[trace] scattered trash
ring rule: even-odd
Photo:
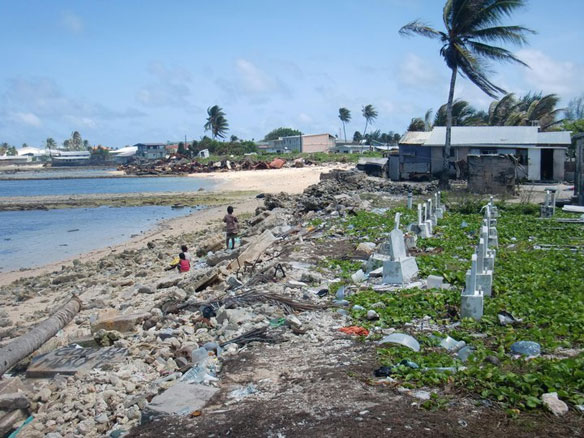
[[[449,351],[454,352],[458,351],[459,350],[466,345],[466,341],[457,341],[449,336],[446,337],[446,338],[441,341],[439,345]]]
[[[400,333],[394,333],[384,337],[383,339],[378,342],[378,344],[382,344],[389,343],[402,345],[411,349],[416,352],[420,352],[420,346],[417,340],[411,336],[406,334]]]
[[[380,318],[378,313],[377,312],[373,310],[369,310],[366,316],[368,320],[377,320]]]
[[[327,289],[321,289],[315,293],[320,297],[321,299],[329,294],[329,290]]]
[[[337,300],[343,300],[345,297],[345,288],[344,286],[340,286],[337,290],[335,296]],[[327,292],[328,294],[328,289]]]
[[[286,324],[286,318],[278,318],[276,319],[272,319],[270,322],[270,327],[277,328],[275,327],[280,327]]]
[[[411,393],[412,396],[421,400],[430,400],[431,396],[431,394],[429,391],[419,390]]]
[[[374,371],[374,375],[377,377],[388,377],[391,375],[395,374],[399,371],[398,368],[400,366],[405,366],[412,369],[419,369],[419,365],[414,362],[404,359],[396,365],[390,366],[382,366]]]
[[[250,383],[249,385],[234,390],[229,393],[229,398],[234,398],[239,401],[240,400],[244,398],[257,392],[258,392],[256,386]]]
[[[465,428],[469,425],[468,424],[465,420],[460,419],[459,421],[458,419],[458,423],[461,427]]]
[[[559,399],[556,391],[551,393],[542,394],[541,399],[545,407],[556,416],[561,416],[565,415],[568,411],[568,407],[565,402]]]
[[[202,306],[201,309],[202,316],[207,319],[209,319],[216,316],[216,314],[215,309],[211,306],[207,306],[209,305],[205,306]]]
[[[343,309],[337,309],[337,313],[342,315],[347,316],[349,315],[349,312],[347,310]]]
[[[361,283],[367,279],[368,277],[368,275],[363,272],[363,270],[359,269],[356,273],[352,274],[351,278],[355,284]]]
[[[459,358],[462,362],[466,362],[471,355],[473,354],[474,350],[471,346],[465,346],[459,350],[457,354],[458,360]]]
[[[500,311],[497,316],[500,324],[504,326],[517,324],[522,322],[522,319],[518,319],[514,317],[509,313],[505,311]]]
[[[462,221],[462,224],[461,222],[460,228],[466,228],[468,227],[468,223],[466,221]]]
[[[511,345],[511,353],[520,355],[524,356],[533,357],[541,355],[541,347],[538,343],[530,341],[518,341]]]
[[[374,371],[374,375],[377,377],[388,377],[393,374],[394,368],[392,367],[382,366]]]
[[[365,308],[359,305],[354,305],[352,308],[353,311],[364,311],[365,309]]]
[[[369,331],[363,327],[357,326],[346,326],[348,327],[343,327],[338,330],[346,334],[353,335],[363,336],[367,336],[369,335]]]

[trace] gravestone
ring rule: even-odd
[[[461,296],[461,316],[464,318],[469,317],[479,321],[483,314],[483,291],[477,288],[476,273],[477,275],[477,255],[473,253],[471,264],[471,272]]]
[[[490,248],[490,243],[488,227],[484,224],[481,228],[480,238],[482,238],[484,243],[484,256],[483,258],[484,268],[488,270],[494,271],[494,265],[496,254],[496,250]]]
[[[440,196],[441,196],[441,192],[437,192],[434,196],[435,196],[435,212],[437,219],[442,219],[444,214],[444,209],[442,206]]]
[[[408,256],[406,252],[403,232],[397,226],[399,226],[399,213],[396,213],[396,227],[391,232],[389,237],[390,249],[390,259],[383,262],[383,278],[382,282],[385,284],[397,284],[402,285],[409,282],[417,276],[418,272],[417,264],[414,257]]]
[[[418,203],[417,207],[418,211],[418,218],[417,223],[413,223],[408,226],[408,231],[417,235],[423,238],[428,238],[432,236],[431,231],[427,225],[423,217],[422,210],[422,205]]]
[[[412,209],[413,207],[413,193],[410,191],[407,196],[407,207],[408,209]]]
[[[432,236],[433,230],[433,224],[431,219],[430,218],[430,214],[428,208],[428,204],[427,202],[423,204],[424,218],[424,223],[426,224],[427,228],[429,231],[429,235]]]
[[[428,199],[428,202],[427,200],[429,214],[432,225],[432,227],[435,227],[437,224],[437,218],[434,209],[434,207],[432,199]]]
[[[486,255],[484,239],[480,237],[479,244],[476,249],[477,261],[476,284],[477,288],[481,289],[484,296],[492,296],[492,285],[493,271],[485,268],[485,257]],[[471,273],[469,269],[466,274],[466,283],[469,284]]]
[[[36,378],[51,377],[57,374],[66,375],[73,375],[80,370],[89,370],[103,365],[121,361],[127,354],[127,349],[118,347],[94,348],[77,348],[73,346],[67,346],[33,358],[26,372],[26,376],[30,378]]]

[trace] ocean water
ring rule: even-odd
[[[208,190],[214,186],[213,182],[205,178],[189,177],[125,177],[123,178],[86,178],[64,179],[28,179],[0,180],[0,197],[36,196],[55,195],[94,194],[109,193],[134,193],[157,192],[194,192],[202,188]]]
[[[154,227],[161,220],[186,215],[196,210],[191,208],[177,209],[160,206],[146,206],[142,207],[106,207],[50,210],[12,211],[0,212],[0,273],[30,267],[36,267],[73,257],[94,250],[118,244],[130,239],[133,234],[139,234]]]

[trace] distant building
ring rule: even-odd
[[[166,143],[138,143],[133,146],[137,147],[136,157],[138,158],[155,160],[159,159],[163,159],[167,156]]]
[[[257,146],[260,151],[272,153],[303,152],[305,153],[324,152],[328,152],[335,147],[335,137],[327,133],[322,134],[314,134],[289,136],[263,142],[259,142]]]
[[[123,164],[127,163],[132,160],[133,160],[136,155],[137,151],[137,146],[128,146],[115,150],[111,150],[109,153],[115,163],[119,164]]]
[[[200,151],[199,151],[197,155],[200,158],[208,158],[210,155],[210,153],[208,149],[204,149]]]
[[[451,152],[450,161],[457,163],[467,163],[467,155],[481,155],[504,154],[516,156],[519,167],[517,177],[533,181],[562,181],[564,177],[564,165],[567,149],[571,142],[570,133],[566,131],[540,132],[539,127],[487,126],[457,127],[452,127]],[[434,127],[431,132],[407,132],[399,141],[399,174],[401,179],[409,179],[413,176],[424,173],[437,174],[442,170],[443,154],[446,132],[446,127]]]
[[[57,151],[51,151],[52,166],[82,166],[90,164],[90,152],[86,150],[84,151],[63,151],[59,150]]]

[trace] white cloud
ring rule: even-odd
[[[568,61],[563,61],[555,59],[540,51],[531,49],[522,49],[516,55],[522,60],[528,64],[531,68],[526,68],[524,73],[526,81],[535,88],[536,91],[541,91],[545,94],[554,93],[561,95],[563,97],[569,97],[581,94],[582,90],[584,73],[584,65]]]
[[[69,11],[67,11],[62,13],[61,21],[61,25],[66,29],[73,33],[79,33],[83,32],[84,28],[84,24],[82,19],[77,15]]]
[[[148,71],[154,77],[154,81],[138,90],[135,98],[142,104],[148,106],[168,106],[172,107],[177,106],[182,107],[191,106],[187,99],[191,94],[190,84],[193,79],[189,71],[178,67],[174,68],[168,68],[163,63],[155,62],[150,64]]]
[[[37,127],[43,125],[39,117],[33,113],[29,112],[15,112],[8,115],[11,120],[30,126]]]
[[[236,60],[236,69],[240,76],[244,90],[245,91],[253,94],[257,93],[261,94],[277,90],[278,86],[277,81],[249,61],[241,58]]]
[[[418,87],[423,86],[427,87],[434,86],[438,83],[442,83],[443,79],[439,73],[433,68],[429,62],[410,52],[400,64],[399,69],[399,79],[404,84]]]

